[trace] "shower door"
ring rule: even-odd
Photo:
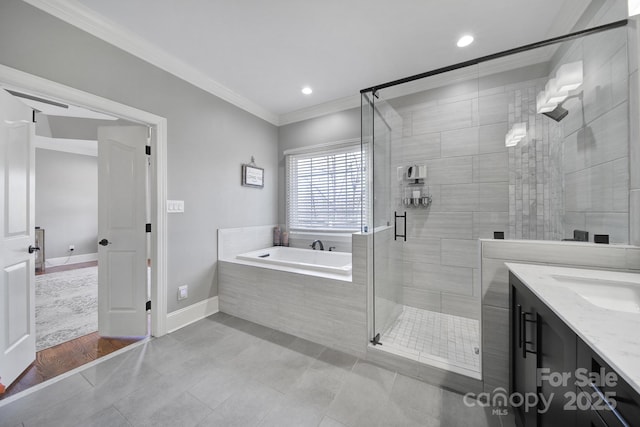
[[[372,307],[370,340],[382,350],[427,364],[477,377],[479,373],[479,299],[473,278],[478,268],[478,239],[474,232],[474,218],[478,226],[493,216],[493,207],[499,205],[501,212],[508,193],[507,184],[495,182],[490,163],[506,157],[503,129],[507,111],[502,117],[502,95],[491,90],[480,92],[478,66],[471,66],[403,85],[389,87],[363,95],[363,135],[368,132],[370,143],[370,167],[371,213],[367,222],[372,241],[372,295],[369,300]]]
[[[369,145],[363,147],[369,158],[370,212],[367,223],[371,225],[373,244],[373,329],[371,340],[376,343],[384,331],[391,326],[402,310],[402,289],[404,278],[402,266],[403,248],[401,242],[404,239],[395,235],[405,234],[406,218],[395,218],[405,213],[396,210],[394,201],[397,182],[397,172],[392,166],[392,151],[400,149],[399,145],[402,134],[402,120],[390,104],[381,98],[379,94],[363,94],[363,131],[368,131],[370,135],[368,139]]]

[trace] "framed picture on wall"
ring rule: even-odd
[[[242,164],[242,185],[251,187],[260,188],[264,188],[264,169],[248,164]]]

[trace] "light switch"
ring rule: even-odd
[[[183,213],[184,211],[184,201],[182,200],[167,200],[167,212],[170,213]]]

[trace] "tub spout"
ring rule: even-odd
[[[318,243],[320,250],[324,251],[324,247],[323,243],[319,240],[315,240],[310,246],[313,250],[316,250],[316,246]]]

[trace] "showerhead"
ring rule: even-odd
[[[549,112],[547,112],[543,113],[543,114],[559,123],[562,119],[564,119],[568,114],[568,110],[567,110],[562,107],[558,105],[555,109]]]

